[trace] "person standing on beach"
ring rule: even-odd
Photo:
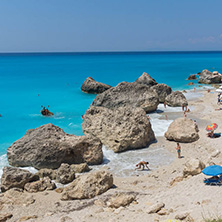
[[[182,105],[182,111],[184,111],[184,105]]]
[[[164,108],[166,108],[167,104],[165,100],[164,103]]]
[[[181,158],[181,147],[179,143],[177,143],[177,147],[175,149],[177,150],[178,158]]]

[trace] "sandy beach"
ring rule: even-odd
[[[201,173],[195,176],[190,176],[183,178],[183,171],[186,162],[191,159],[196,158],[202,161],[207,166],[212,163],[222,165],[222,159],[221,137],[212,139],[206,136],[205,126],[213,122],[217,123],[219,128],[215,131],[219,133],[222,125],[221,111],[214,111],[218,108],[217,101],[217,94],[214,89],[209,93],[204,89],[203,96],[197,99],[189,101],[189,106],[193,108],[186,118],[196,119],[198,124],[200,139],[192,143],[181,143],[182,153],[182,159],[176,158],[175,142],[171,142],[162,137],[158,137],[157,142],[149,147],[153,148],[162,146],[175,156],[174,160],[171,164],[160,167],[156,170],[152,170],[146,174],[138,172],[138,176],[126,177],[118,177],[114,175],[114,187],[103,194],[88,200],[60,201],[61,194],[54,191],[46,191],[38,193],[25,193],[28,197],[32,196],[35,201],[31,204],[9,204],[2,206],[1,213],[10,213],[14,216],[7,221],[43,221],[41,222],[58,221],[140,221],[145,219],[147,221],[172,221],[176,216],[184,214],[188,215],[184,221],[203,221],[207,218],[215,218],[221,216],[222,208],[220,196],[222,194],[221,187],[217,186],[208,186],[203,183],[205,176]],[[135,199],[128,207],[112,208],[107,206],[107,202],[115,193],[123,193],[135,195]],[[159,213],[148,214],[148,208],[157,203],[165,203],[164,209]],[[182,178],[178,180],[180,182],[171,182],[176,178]],[[178,112],[178,117],[184,116],[182,112]]]

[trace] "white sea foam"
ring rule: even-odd
[[[151,120],[152,128],[154,132],[156,137],[163,136],[164,136],[164,134],[167,130],[169,126],[173,121],[174,120],[168,120],[160,119],[162,120],[158,119],[153,119],[151,115]]]
[[[166,107],[165,109],[164,104],[159,104],[156,112],[154,113],[158,112],[156,113],[161,112],[159,113],[164,112],[181,112],[182,111],[181,107],[174,107],[166,106]]]
[[[190,91],[186,91],[188,92],[183,94],[186,96],[187,100],[193,100],[203,97],[203,93],[200,92],[202,91],[194,91],[196,92]]]
[[[9,165],[7,159],[7,155],[5,154],[3,155],[1,155],[0,158],[0,179],[1,177],[3,172],[3,168],[4,166],[8,166]]]
[[[131,176],[141,174],[146,174],[150,172],[146,170],[144,171],[138,171],[134,170],[136,164],[142,160],[147,161],[149,162],[149,166],[151,170],[154,170],[161,166],[169,164],[174,160],[174,156],[165,149],[163,147],[159,147],[147,148],[135,150],[128,151],[121,153],[115,153],[111,150],[109,150],[104,146],[103,145],[104,160],[104,164],[103,162],[102,166],[107,166],[111,172],[115,174],[117,176]],[[96,169],[101,168],[101,164],[100,166],[93,166],[93,169]]]
[[[3,155],[1,155],[0,158],[0,179],[1,179],[3,171],[3,169],[5,166],[9,166],[8,160],[7,159],[7,155],[5,154]],[[37,171],[35,168],[31,167],[19,167],[19,168],[27,170],[31,172],[32,173],[36,173]]]

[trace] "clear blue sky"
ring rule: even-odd
[[[50,52],[69,51],[73,52],[86,51],[138,51],[171,50],[222,50],[222,0],[111,0],[4,0],[0,0],[0,52]]]

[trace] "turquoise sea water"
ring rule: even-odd
[[[23,54],[0,54],[0,113],[2,116],[0,119],[0,156],[6,153],[7,147],[16,140],[22,137],[28,129],[35,128],[39,126],[50,122],[64,129],[65,132],[77,135],[82,135],[81,122],[82,122],[81,115],[85,113],[95,96],[82,93],[80,89],[82,82],[89,76],[93,77],[95,80],[115,86],[122,81],[134,82],[143,72],[149,73],[158,83],[166,83],[174,89],[181,89],[188,88],[186,78],[190,75],[206,69],[222,72],[222,52],[157,52],[153,53],[137,52],[130,52],[128,53],[85,53]],[[50,106],[50,110],[56,115],[52,117],[44,117],[40,115],[41,105]]]

